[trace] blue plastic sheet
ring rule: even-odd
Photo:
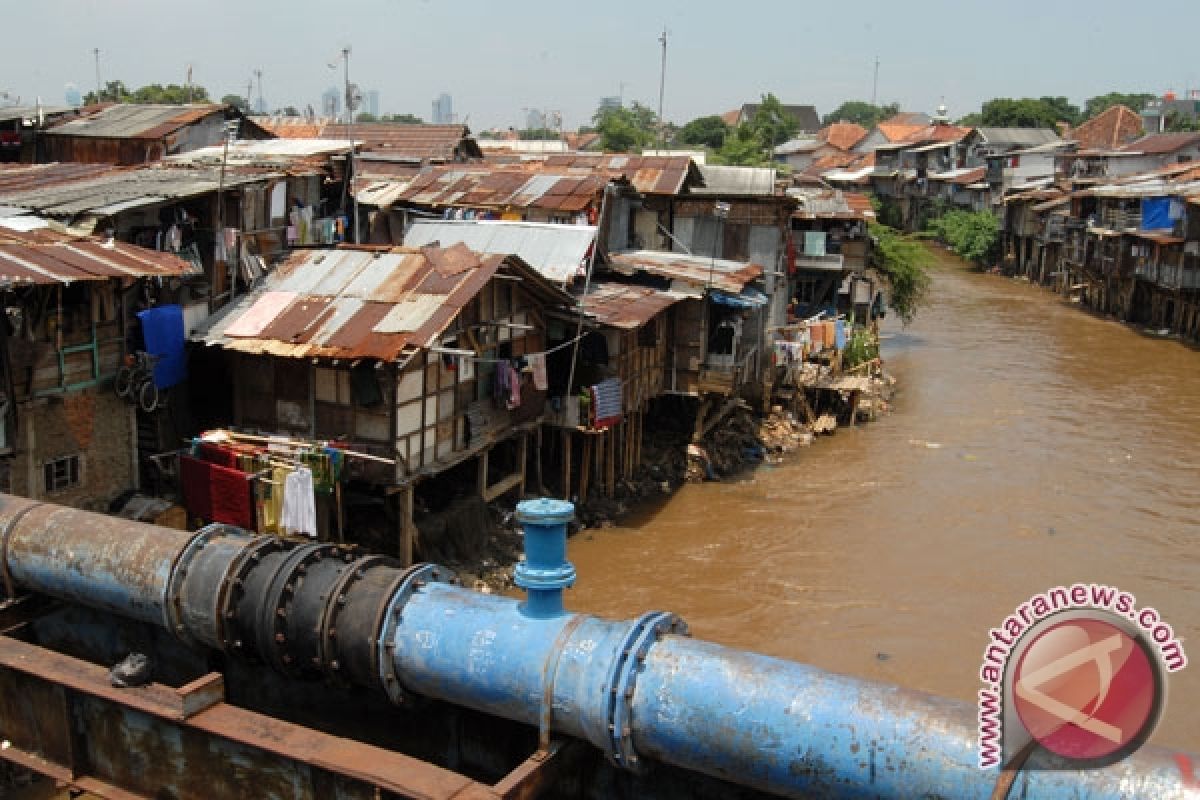
[[[735,308],[750,309],[765,306],[769,299],[763,294],[753,289],[746,289],[736,295],[712,288],[709,292],[710,299],[715,303]]]
[[[1173,227],[1170,211],[1171,203],[1170,198],[1163,197],[1147,198],[1142,200],[1142,228],[1148,230],[1168,228]]]
[[[154,384],[162,390],[178,384],[186,379],[185,339],[182,307],[178,305],[165,305],[139,312],[138,317],[141,322],[146,351],[157,357],[154,369]]]

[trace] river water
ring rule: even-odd
[[[1158,610],[1191,652],[1192,666],[1169,678],[1167,710],[1153,741],[1200,753],[1200,635],[1200,352],[1083,313],[1045,290],[969,270],[939,250],[930,302],[911,326],[885,325],[883,355],[899,382],[892,413],[876,423],[839,431],[788,457],[784,465],[761,468],[736,482],[693,485],[611,529],[584,532],[569,544],[580,577],[567,599],[570,608],[626,618],[650,609],[674,610],[686,619],[697,636],[846,673],[973,701],[988,630],[1036,592],[1079,581],[1117,585]]]

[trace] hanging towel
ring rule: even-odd
[[[237,454],[232,450],[221,445],[209,442],[198,442],[197,454],[200,459],[209,463],[231,468],[238,469],[239,465]]]
[[[185,503],[190,513],[211,522],[218,522],[251,529],[254,524],[251,501],[249,476],[242,471],[205,462],[186,455],[181,457],[181,480],[184,491]]]
[[[533,380],[534,388],[539,391],[546,391],[548,388],[545,353],[534,353],[526,356],[527,362],[533,371]]]
[[[281,526],[285,533],[306,535],[315,538],[317,530],[314,490],[312,472],[304,466],[288,474],[284,484]]]

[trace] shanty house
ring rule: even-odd
[[[225,358],[215,367],[212,380],[229,382],[231,424],[242,429],[346,443],[376,458],[375,467],[360,476],[365,484],[398,488],[409,506],[400,516],[411,531],[412,487],[473,458],[479,458],[478,493],[488,500],[524,484],[526,437],[539,427],[546,397],[545,322],[547,308],[571,305],[572,299],[515,256],[481,255],[459,246],[447,248],[348,248],[293,252],[257,289],[214,318],[194,340],[220,349]],[[489,476],[488,453],[504,443],[516,444],[517,454],[506,454],[514,470],[494,481]]]
[[[0,491],[103,511],[120,492],[138,485],[138,448],[134,407],[116,396],[111,384],[125,354],[133,348],[135,312],[157,304],[163,295],[157,287],[188,275],[195,267],[176,256],[123,243],[54,233],[44,221],[27,215],[0,219],[0,291],[5,309],[0,332]]]
[[[157,161],[167,156],[217,144],[224,138],[224,122],[242,116],[234,107],[218,104],[168,105],[133,104],[113,104],[85,109],[78,118],[69,119],[42,132],[40,136],[45,160],[84,163],[103,163],[119,165],[138,165]],[[269,138],[269,134],[243,118],[239,134],[243,138]]]

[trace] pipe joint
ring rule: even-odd
[[[574,505],[568,502],[547,498],[522,501],[517,507],[517,519],[524,526],[525,560],[514,569],[514,583],[527,591],[527,599],[521,608],[524,613],[537,618],[550,618],[563,613],[562,590],[574,584],[576,577],[575,567],[566,558],[566,526],[574,516]]]

